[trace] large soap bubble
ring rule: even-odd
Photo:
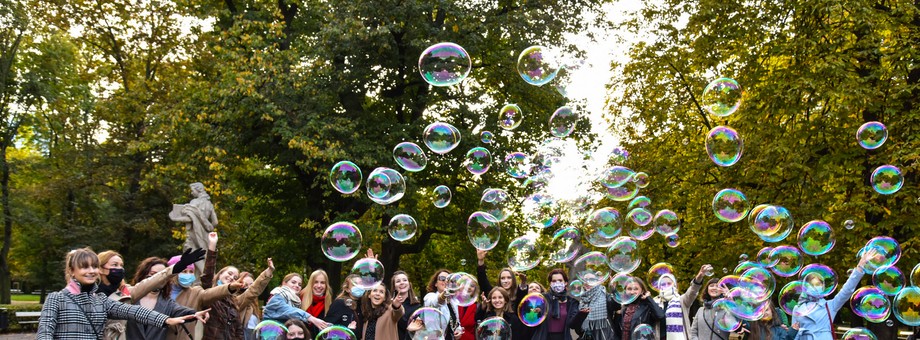
[[[603,283],[609,278],[610,273],[607,256],[600,252],[594,251],[584,254],[574,261],[573,267],[575,274],[579,282],[583,282],[587,286],[593,287]]]
[[[428,160],[426,155],[422,149],[417,144],[409,142],[403,142],[395,145],[393,152],[393,156],[398,165],[407,171],[416,172],[423,170],[427,165]]]
[[[548,48],[541,46],[532,46],[523,50],[518,58],[517,65],[517,70],[520,76],[528,83],[532,85],[541,86],[551,82],[556,76],[561,65],[557,56]]]
[[[708,133],[705,143],[707,152],[711,160],[717,165],[724,167],[728,167],[737,163],[741,158],[743,151],[743,140],[736,130],[725,126],[717,126]]]
[[[902,289],[894,298],[892,304],[893,308],[892,310],[896,318],[906,325],[911,326],[920,326],[920,288],[914,286],[913,286]]]
[[[739,190],[728,188],[730,189],[723,189],[716,194],[712,202],[712,209],[718,219],[722,221],[731,223],[739,221],[745,218],[750,208],[750,204],[748,201],[746,196]]]
[[[732,114],[740,107],[742,100],[742,90],[738,82],[730,78],[722,78],[715,79],[705,87],[701,100],[701,104],[706,111],[719,117],[725,117]]]
[[[614,241],[606,252],[610,268],[618,273],[630,273],[636,269],[641,264],[641,257],[638,251],[638,243],[635,239],[625,236],[621,236],[614,240]]]
[[[497,316],[493,316],[485,319],[479,323],[476,329],[476,339],[505,340],[512,340],[512,329],[510,324],[501,317]]]
[[[427,126],[423,133],[423,139],[424,143],[429,149],[438,154],[445,154],[453,150],[459,145],[461,138],[460,132],[457,128],[450,124],[442,122],[435,122]]]
[[[351,194],[358,190],[363,176],[360,168],[355,163],[348,161],[340,161],[331,168],[329,175],[330,182],[335,190],[344,194]]]
[[[537,243],[535,238],[527,235],[523,235],[513,240],[509,243],[507,254],[508,258],[507,262],[510,268],[516,272],[521,272],[529,270],[537,266],[542,261],[542,257],[537,248]]]
[[[517,312],[519,318],[524,325],[528,327],[535,327],[541,324],[545,320],[549,310],[547,302],[542,293],[532,293],[525,296],[518,305]]]
[[[454,43],[447,42],[443,42],[431,46],[424,50],[419,58],[418,64],[418,68],[421,75],[426,82],[434,86],[449,86],[457,84],[464,80],[469,74],[472,68],[472,63],[469,55],[464,48]]]
[[[336,222],[329,226],[324,232],[321,238],[321,249],[324,255],[332,261],[341,262],[347,261],[353,258],[360,252],[362,243],[362,235],[359,228],[353,224],[348,222]]]
[[[592,245],[598,247],[606,247],[613,243],[614,238],[621,233],[622,225],[619,212],[613,208],[608,207],[595,210],[590,214],[586,221],[584,236],[587,241]]]
[[[499,223],[492,215],[485,212],[477,211],[470,215],[467,222],[468,239],[476,249],[487,251],[493,249],[498,243],[501,233]]]
[[[799,248],[806,254],[814,256],[824,255],[834,247],[836,240],[834,233],[831,227],[827,222],[819,220],[814,220],[803,225],[798,234],[798,240]]]

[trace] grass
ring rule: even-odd
[[[40,296],[38,295],[24,294],[14,294],[12,295],[11,296],[11,300],[14,301],[29,302],[33,302],[38,303],[40,300]]]

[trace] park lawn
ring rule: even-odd
[[[11,295],[11,301],[39,303],[40,299],[40,295],[24,294],[15,294]]]

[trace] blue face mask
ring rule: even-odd
[[[223,285],[223,282],[221,280],[217,280],[217,286],[219,286]]]
[[[365,291],[363,288],[357,287],[352,287],[350,291],[352,296],[355,297],[362,297]]]
[[[178,274],[178,281],[180,286],[185,287],[189,287],[194,283],[195,279],[195,275],[192,273],[182,273]]]

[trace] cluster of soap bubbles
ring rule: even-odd
[[[899,168],[893,165],[883,165],[876,168],[870,176],[870,182],[873,189],[880,194],[887,195],[893,194],[900,190],[904,183],[904,178]],[[883,123],[875,121],[870,121],[859,127],[856,133],[857,143],[863,148],[869,150],[874,150],[879,148],[884,144],[888,137],[888,131],[886,127]]]

